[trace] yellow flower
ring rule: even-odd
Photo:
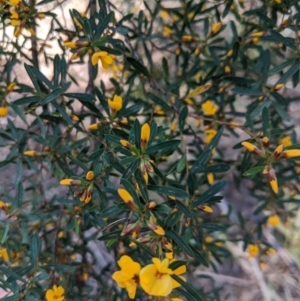
[[[233,54],[233,49],[230,49],[227,53],[227,57],[231,57]]]
[[[258,38],[263,36],[264,34],[264,32],[262,31],[258,32],[256,32],[251,34],[251,37]]]
[[[0,202],[0,209],[5,209],[10,206],[10,204],[2,201],[1,199]]]
[[[212,185],[214,181],[214,177],[213,173],[208,173],[207,176],[207,180],[210,185]]]
[[[120,188],[118,189],[118,193],[121,198],[127,205],[131,210],[135,211],[137,208],[137,206],[134,201],[133,198],[129,192],[126,189]]]
[[[160,236],[164,236],[165,234],[165,230],[160,226],[156,224],[156,218],[155,220],[154,216],[151,216],[149,220],[147,221],[147,225],[149,229],[155,233]]]
[[[230,74],[231,70],[230,66],[228,65],[226,65],[224,70],[225,72],[225,74]]]
[[[280,219],[279,216],[274,214],[275,215],[270,215],[267,220],[270,225],[274,227],[275,227],[280,223]]]
[[[278,183],[277,178],[275,172],[276,171],[272,168],[269,168],[268,172],[269,182],[273,192],[276,194],[277,194],[279,189],[278,187]]]
[[[33,157],[37,154],[36,151],[32,150],[28,150],[22,153],[25,155],[31,157]]]
[[[159,258],[152,258],[153,264],[146,265],[140,272],[140,284],[143,289],[147,294],[155,296],[168,296],[172,292],[173,286],[173,278],[170,276],[174,273],[169,267],[169,259],[165,258],[162,262]]]
[[[146,147],[150,137],[150,127],[148,123],[146,123],[142,126],[141,131],[141,147],[144,148]]]
[[[113,112],[117,112],[121,110],[122,108],[123,101],[122,97],[118,95],[114,95],[113,100],[109,99],[108,98],[108,103]]]
[[[77,48],[77,46],[75,42],[64,42],[64,46],[72,49]]]
[[[185,42],[189,42],[193,41],[194,38],[190,35],[183,35],[182,37],[182,41]]]
[[[210,206],[204,205],[203,204],[200,208],[200,210],[205,212],[208,213],[212,213],[213,211],[213,210]]]
[[[273,156],[274,158],[278,158],[281,154],[283,150],[283,146],[284,148],[283,144],[279,144],[281,145],[278,145],[274,151]]]
[[[218,108],[218,107],[213,101],[209,100],[208,100],[202,104],[201,107],[203,111],[203,114],[206,116],[212,116],[217,112]]]
[[[186,267],[185,265],[181,265],[181,266],[174,270],[173,269],[173,274],[177,275],[178,276],[183,280],[186,281],[185,277],[181,276],[180,275],[184,273],[186,273]],[[172,278],[172,287],[173,289],[177,288],[181,286],[177,281]]]
[[[120,196],[125,203],[132,202],[133,202],[133,199],[129,192],[126,189],[120,188],[118,190],[119,197]]]
[[[205,143],[208,144],[210,143],[216,134],[218,132],[214,129],[208,128],[204,130],[206,131],[205,132],[206,136],[204,140]]]
[[[222,23],[220,22],[216,22],[218,23],[214,23],[212,24],[211,35],[215,35],[221,28],[222,27]]]
[[[161,10],[160,13],[161,18],[164,19],[168,18],[169,17],[169,13],[165,10]]]
[[[94,179],[94,172],[92,171],[88,171],[86,175],[86,180],[91,181]]]
[[[40,19],[43,19],[47,16],[43,13],[39,13],[35,16]]]
[[[267,148],[269,145],[269,138],[267,137],[263,137],[262,142],[263,142],[263,146]]]
[[[126,255],[122,256],[118,262],[118,264],[121,269],[120,271],[113,272],[112,279],[116,281],[119,286],[126,289],[129,297],[130,299],[134,299],[135,297],[137,286],[138,278],[139,272],[140,274],[141,267],[139,263],[133,261],[129,256]]]
[[[263,152],[259,149],[253,144],[249,142],[245,141],[241,143],[243,147],[244,146],[249,152],[252,152],[257,155],[263,154],[261,153]]]
[[[7,86],[6,91],[8,93],[13,91],[16,85],[16,83],[14,82],[12,82]]]
[[[284,85],[282,84],[276,84],[273,88],[274,91],[278,91],[282,89]]]
[[[8,106],[0,106],[0,119],[2,117],[6,117],[8,114]]]
[[[90,130],[96,130],[100,128],[101,124],[99,123],[95,123],[88,126],[89,131]]]
[[[18,19],[11,19],[11,25],[15,27],[19,25],[20,25],[21,21]]]
[[[7,1],[7,4],[11,6],[15,6],[19,4],[21,1],[22,0],[11,0]]]
[[[255,244],[249,244],[248,247],[249,257],[254,257],[258,255],[259,251],[259,249],[257,245]]]
[[[163,36],[165,37],[169,37],[172,33],[172,31],[170,27],[166,26],[164,26],[163,29]]]
[[[8,253],[6,248],[2,247],[0,247],[0,258],[3,258],[4,261],[9,261],[9,258]]]
[[[113,62],[112,56],[105,51],[98,51],[100,52],[95,52],[92,56],[91,61],[93,65],[97,65],[99,60],[101,60],[102,67],[105,69],[107,69],[111,64],[112,66]]]
[[[300,149],[289,149],[291,150],[286,150],[282,152],[282,157],[286,158],[290,158],[299,157],[300,155]]]
[[[285,147],[287,147],[291,145],[292,145],[292,143],[291,136],[289,135],[287,136],[286,136],[281,139],[280,140],[280,144],[281,144]]]
[[[46,300],[49,301],[61,301],[65,300],[64,297],[64,288],[62,286],[58,286],[54,285],[52,289],[48,289],[46,292]]]
[[[68,178],[66,179],[64,179],[60,181],[60,185],[69,186],[76,186],[81,184],[81,181],[80,180],[76,180]]]
[[[17,12],[13,9],[11,10],[10,11],[11,14],[10,19],[19,19],[19,16]]]

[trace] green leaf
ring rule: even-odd
[[[167,186],[162,186],[148,185],[148,190],[155,191],[158,193],[169,196],[173,196],[176,198],[185,198],[189,197],[188,193],[185,191],[181,189],[175,187]]]
[[[95,100],[94,96],[90,94],[80,93],[64,93],[64,97],[65,96],[69,98],[73,98],[77,99],[81,101],[90,102],[94,102]]]
[[[251,176],[262,171],[264,168],[264,166],[257,166],[255,167],[254,167],[248,170],[243,173],[243,176]]]
[[[272,103],[272,101],[271,100],[267,100],[257,106],[251,113],[250,115],[251,119],[254,119],[260,115],[264,108],[269,108]]]
[[[25,62],[24,66],[27,73],[30,78],[30,79],[32,82],[36,91],[37,91],[38,95],[41,95],[41,90],[36,78],[33,72],[31,67],[34,67],[29,65],[28,66]]]
[[[298,70],[299,72],[300,64],[299,62],[298,62],[289,69],[277,82],[276,84],[283,83],[285,83],[289,77],[292,77]]]
[[[105,218],[110,217],[116,215],[114,216],[118,216],[124,211],[123,209],[118,207],[119,206],[110,206],[112,207],[108,207],[103,210],[100,214],[101,215],[97,215],[97,217],[101,218]]]
[[[105,30],[108,26],[109,22],[114,18],[114,12],[110,12],[101,22],[100,21],[96,29],[95,33],[93,37],[93,41],[95,42],[98,41],[101,36]]]
[[[292,64],[296,61],[295,58],[292,58],[288,60],[283,62],[283,63],[275,67],[268,72],[268,76],[274,75],[274,74],[278,73],[287,67]]]
[[[38,241],[39,239],[38,235],[35,233],[31,235],[30,240],[30,246],[31,258],[33,267],[36,267],[37,265],[39,250],[38,252],[39,245]]]
[[[222,136],[224,129],[224,127],[221,127],[218,131],[217,133],[209,144],[208,143],[207,149],[210,149],[211,150],[216,147],[219,141]]]
[[[208,149],[201,153],[201,154],[194,163],[191,169],[190,168],[190,173],[196,173],[198,169],[200,169],[204,167],[207,163],[209,160],[211,156],[211,151],[212,150]]]
[[[14,101],[13,104],[18,105],[22,105],[34,103],[38,103],[41,99],[41,97],[39,96],[30,96],[28,97],[23,97]]]
[[[176,172],[180,173],[185,169],[186,163],[186,154],[185,152],[179,160],[176,166]]]
[[[182,133],[183,129],[184,131],[185,121],[188,115],[188,110],[187,106],[184,106],[181,111],[179,115],[179,128]]]
[[[200,227],[211,231],[224,231],[228,228],[226,226],[222,225],[213,224],[209,223],[202,223],[201,222]]]
[[[217,172],[215,173],[223,172],[227,172],[231,168],[230,166],[226,164],[221,163],[219,164],[210,165],[206,166],[203,166],[197,169],[195,173],[202,173]]]
[[[127,168],[124,173],[123,172],[122,178],[128,179],[134,174],[140,163],[140,161],[137,157],[136,160],[131,163]]]
[[[140,73],[144,74],[147,77],[151,77],[150,73],[148,72],[147,68],[134,58],[132,57],[126,57],[127,62],[136,70]]]
[[[269,126],[270,128],[269,121],[269,112],[268,108],[265,107],[263,110],[262,117],[263,132],[264,136],[269,136]]]
[[[284,120],[286,121],[290,121],[290,116],[288,114],[278,103],[274,102],[272,104],[275,109],[280,117]]]
[[[232,93],[237,94],[253,96],[259,96],[263,94],[263,92],[259,90],[253,89],[249,89],[238,87],[233,87],[235,88],[231,89]]]
[[[212,186],[207,190],[193,203],[191,207],[194,208],[205,203],[222,190],[226,185],[226,180],[225,182],[224,180],[217,183]]]
[[[186,206],[181,202],[177,200],[175,200],[176,204],[176,205],[181,212],[187,216],[191,218],[193,218],[192,212],[189,210],[187,206]]]
[[[158,156],[156,155],[162,156],[166,155],[172,152],[177,148],[181,141],[182,140],[172,140],[170,141],[165,141],[156,145],[147,148],[146,153],[149,155],[153,155]]]
[[[168,229],[172,229],[179,221],[182,214],[178,211],[174,211],[176,212],[172,212],[169,214],[168,215],[164,222],[163,228],[166,230]]]
[[[137,182],[142,198],[147,202],[149,201],[149,198],[147,189],[147,185],[144,178],[141,173],[140,169],[137,169],[135,173],[135,178]]]
[[[169,111],[173,109],[166,103],[166,102],[156,95],[150,92],[149,91],[146,95],[146,97],[153,101],[155,104],[160,106],[165,110]]]
[[[41,101],[40,105],[43,105],[41,106],[48,104],[50,102],[51,102],[57,98],[62,94],[63,90],[61,88],[57,88],[51,92]]]
[[[197,291],[196,291],[194,287],[182,279],[178,276],[174,274],[170,276],[175,280],[182,286],[176,289],[180,291],[179,292],[183,293],[183,292],[182,288],[184,288],[188,294],[187,298],[188,298],[189,301],[205,301],[206,299]]]
[[[138,194],[137,194],[135,189],[134,187],[127,179],[123,178],[122,178],[120,182],[129,193],[132,197],[134,201],[140,209],[142,207]]]
[[[0,265],[0,271],[2,271],[6,277],[10,276],[11,280],[16,281],[18,280],[24,283],[26,283],[26,280],[25,280],[18,274],[11,269],[9,268],[7,268],[2,265]],[[9,281],[10,284],[13,281]]]
[[[177,245],[179,247],[185,252],[192,257],[194,257],[194,255],[193,251],[187,242],[176,232],[172,230],[167,230],[166,233],[166,237],[167,237],[173,240]]]

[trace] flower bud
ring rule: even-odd
[[[282,158],[289,158],[300,157],[300,149],[288,149],[290,150],[286,150],[282,152],[281,157]]]
[[[142,126],[141,131],[141,148],[144,149],[146,148],[150,137],[150,127],[148,123],[146,123]]]
[[[126,189],[120,188],[118,189],[118,193],[121,198],[127,205],[132,211],[136,211],[138,208],[129,192]]]
[[[282,89],[284,85],[282,84],[277,84],[273,87],[273,91],[278,91]]]
[[[86,180],[91,181],[94,179],[94,172],[92,171],[88,171],[86,175]]]
[[[183,35],[182,37],[182,41],[185,42],[191,42],[195,39],[190,35]]]
[[[283,151],[283,144],[279,144],[281,145],[278,145],[274,152],[272,156],[276,159],[280,157]]]
[[[269,146],[269,138],[267,137],[263,137],[262,142],[263,142],[263,146],[266,148],[270,147]]]
[[[210,34],[210,36],[212,36],[216,34],[218,32],[219,32],[222,26],[222,23],[220,22],[216,22],[218,23],[213,23],[212,28]]]
[[[270,185],[272,190],[275,194],[277,194],[279,189],[278,188],[278,183],[277,178],[275,172],[275,171],[272,167],[270,168],[269,169],[268,176]]]
[[[69,186],[77,186],[81,184],[81,181],[80,180],[76,180],[68,178],[66,179],[64,179],[60,181],[60,185]]]
[[[263,154],[263,151],[258,148],[253,144],[249,142],[245,141],[241,143],[243,147],[244,146],[249,152],[252,152],[257,155],[259,155],[259,156]]]
[[[267,220],[268,221],[268,225],[269,223],[272,227],[276,227],[280,222],[280,219],[278,215],[274,214],[272,215],[270,215]]]
[[[88,129],[91,130],[96,130],[100,128],[101,127],[101,123],[99,122],[97,123],[96,123],[89,125]]]

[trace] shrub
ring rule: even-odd
[[[0,116],[2,123],[0,134],[2,148],[0,202],[1,217],[0,232],[0,282],[4,292],[3,300],[128,300],[223,300],[216,285],[208,289],[194,272],[207,266],[217,272],[222,266],[222,262],[235,261],[229,242],[234,243],[262,263],[276,250],[265,234],[281,224],[290,223],[298,207],[287,204],[297,202],[300,147],[287,109],[300,99],[288,93],[298,87],[300,62],[299,16],[299,1],[273,0],[257,1],[254,8],[251,1],[146,1],[140,2],[92,0],[86,2],[86,11],[79,11],[75,0],[66,3],[72,7],[69,11],[57,1],[1,0],[1,57]],[[237,203],[223,199],[224,191],[246,188],[253,201],[250,205],[246,196]],[[279,242],[284,235],[274,232]]]

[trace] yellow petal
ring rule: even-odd
[[[253,144],[249,142],[245,141],[241,143],[243,147],[244,146],[248,151],[253,152],[256,148],[257,147]]]
[[[300,155],[300,149],[292,149],[288,150],[285,150],[283,153],[284,156],[288,158],[299,157]]]
[[[278,215],[270,215],[267,220],[268,222],[271,226],[275,227],[280,223],[280,219]]]
[[[8,114],[8,106],[0,106],[0,117],[6,117]]]
[[[157,269],[155,265],[154,264],[150,264],[143,268],[140,273],[140,284],[143,289],[147,294],[155,296],[163,296],[163,297],[167,296],[171,293],[172,289],[172,279],[170,275],[168,274],[159,274]]]
[[[88,173],[86,175],[86,180],[90,181],[94,179],[94,172],[92,171],[88,171]]]
[[[150,137],[150,127],[148,123],[146,123],[142,126],[141,131],[141,140],[144,141],[148,142]]]
[[[119,197],[120,196],[125,203],[132,202],[133,202],[133,199],[129,192],[126,189],[120,188],[118,190]]]

